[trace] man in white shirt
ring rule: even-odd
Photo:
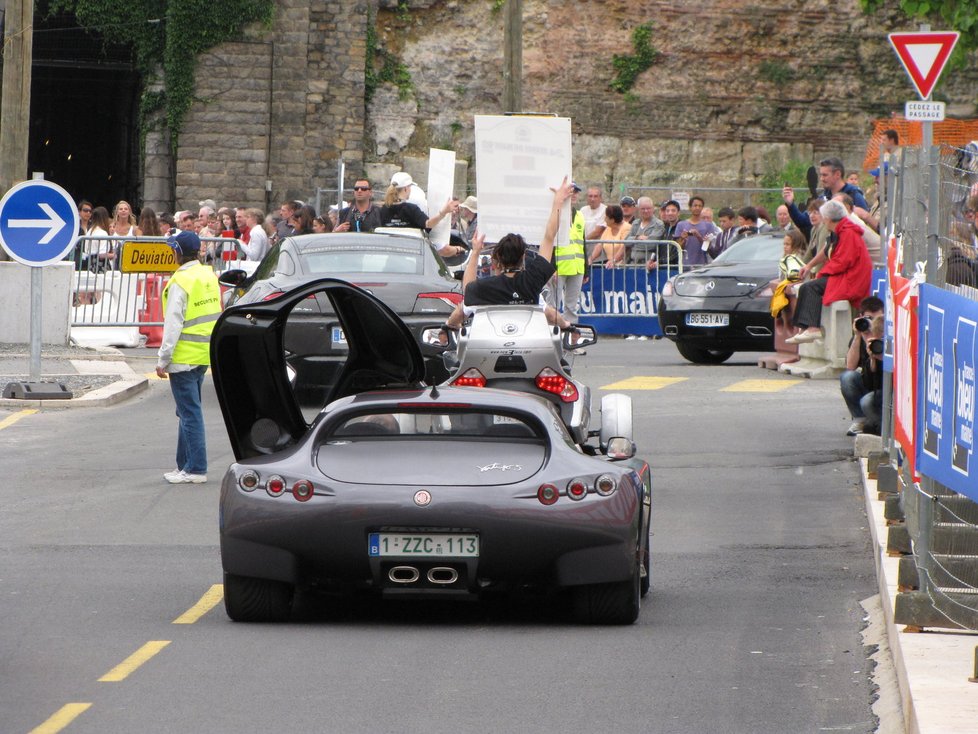
[[[391,181],[391,185],[399,188],[410,187],[407,201],[419,207],[426,216],[429,214],[428,208],[428,204],[425,192],[413,180],[410,174],[402,171],[394,174]]]
[[[587,189],[586,196],[587,205],[580,209],[585,221],[585,235],[586,239],[595,239],[599,237],[605,226],[605,214],[606,206],[602,201],[602,193],[600,188],[592,186]]]

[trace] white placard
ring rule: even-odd
[[[564,176],[572,177],[571,123],[569,118],[521,116],[475,116],[476,177],[479,218],[478,230],[486,234],[486,242],[495,242],[508,233],[521,234],[529,244],[539,244],[542,240],[553,202],[551,187],[558,187]],[[558,232],[557,245],[569,242],[569,205],[567,201]]]
[[[684,211],[689,209],[690,193],[685,191],[673,191],[671,194],[671,199],[677,202],[680,206],[680,210]]]
[[[454,197],[454,180],[456,155],[454,151],[430,148],[429,153],[428,188],[427,192],[429,211],[429,216],[434,216],[441,210],[448,199]],[[446,216],[432,229],[429,236],[432,243],[437,247],[442,247],[450,242],[451,222],[451,216]]]
[[[934,101],[909,101],[905,103],[905,116],[907,120],[920,121],[932,121],[930,122],[943,121],[945,118],[945,103]]]

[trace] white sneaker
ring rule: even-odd
[[[637,337],[637,340],[641,340],[643,341],[648,340],[649,337],[644,335],[641,335]]]
[[[183,473],[181,469],[176,469],[170,472],[164,473],[163,477],[167,482],[174,483],[180,476]]]
[[[864,432],[865,426],[865,419],[855,419],[850,426],[847,431],[847,436],[855,436]]]
[[[200,474],[191,474],[184,471],[181,471],[176,474],[165,477],[169,483],[174,484],[190,483],[195,484],[205,483],[207,479],[206,475]]]
[[[625,340],[635,340],[637,339],[636,335],[632,334],[630,334],[625,337]]]

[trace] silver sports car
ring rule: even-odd
[[[533,587],[569,590],[576,620],[590,623],[627,624],[634,622],[650,582],[649,540],[651,477],[648,464],[623,451],[614,458],[583,454],[549,401],[524,393],[463,387],[427,387],[418,343],[396,314],[371,294],[345,281],[324,279],[301,286],[273,300],[231,307],[222,314],[211,339],[214,381],[236,459],[223,479],[220,503],[220,536],[227,614],[237,621],[287,621],[296,589],[314,587],[434,596],[468,595]],[[327,302],[341,323],[349,346],[347,352],[299,353],[290,348],[290,334],[311,304]],[[299,400],[315,393],[323,401],[313,416]],[[316,389],[296,384],[298,379],[317,380]]]

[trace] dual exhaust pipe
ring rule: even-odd
[[[417,567],[406,565],[399,565],[391,568],[388,573],[389,580],[396,584],[406,585],[418,582],[421,577],[421,572]],[[458,580],[460,574],[452,567],[431,567],[426,573],[427,582],[437,585],[451,585]]]

